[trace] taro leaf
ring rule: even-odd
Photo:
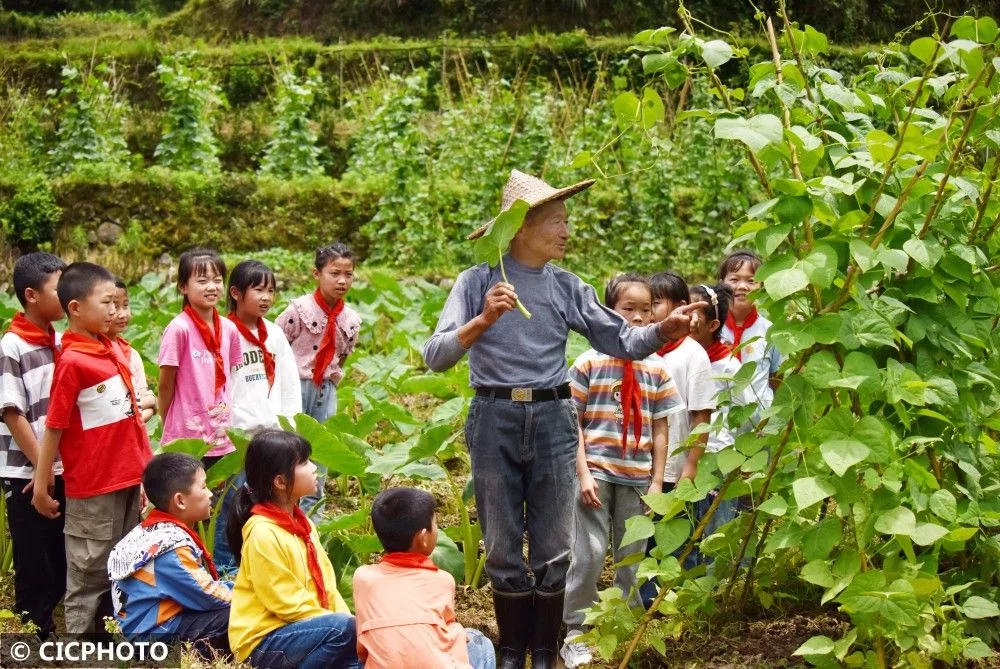
[[[462,553],[455,542],[443,532],[439,532],[436,546],[430,557],[434,564],[451,574],[457,583],[462,583],[465,576],[464,569],[464,558]]]
[[[748,119],[740,117],[724,117],[717,120],[714,127],[714,136],[719,139],[728,139],[740,141],[756,152],[771,144],[777,144],[783,140],[783,132],[781,122],[778,117],[770,114],[761,114]]]
[[[503,212],[492,222],[484,235],[475,241],[474,255],[479,262],[486,262],[491,266],[498,265],[501,254],[507,251],[511,241],[520,229],[529,208],[528,203],[522,200],[517,200],[508,209]]]
[[[296,414],[295,419],[295,431],[312,445],[312,459],[326,466],[333,472],[350,476],[360,476],[364,474],[367,463],[364,458],[353,451],[336,435],[330,432],[313,418],[305,414]]]
[[[406,464],[433,456],[446,444],[454,432],[452,421],[442,421],[435,424],[433,423],[423,428],[416,444],[410,449],[407,457]]]
[[[199,459],[205,455],[212,447],[204,440],[192,438],[193,439],[180,439],[172,441],[166,444],[161,444],[158,449],[158,452],[164,453],[168,452],[183,453]]]

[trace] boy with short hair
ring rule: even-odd
[[[140,525],[134,528],[112,550],[107,567],[112,582],[112,595],[116,616],[126,637],[132,640],[141,640],[153,635],[165,635],[168,640],[192,642],[203,652],[211,648],[229,654],[228,629],[232,582],[221,581],[210,554],[193,528],[195,524],[210,518],[212,493],[206,485],[206,473],[199,460],[184,453],[162,453],[152,458],[143,475],[143,487],[154,509]]]
[[[13,546],[15,612],[23,615],[23,621],[34,623],[43,639],[55,631],[53,611],[65,592],[66,564],[62,518],[50,519],[39,516],[31,506],[31,491],[24,491],[34,477],[48,406],[60,337],[51,324],[65,317],[55,289],[66,263],[52,254],[37,252],[20,256],[15,263],[12,276],[17,298],[24,309],[14,317],[8,330],[0,339],[0,409],[3,419],[0,423],[0,479]],[[62,504],[65,498],[61,461],[54,462],[51,494]]]
[[[152,454],[128,364],[128,353],[105,336],[115,314],[114,297],[114,277],[103,267],[85,261],[70,264],[61,275],[57,288],[58,299],[70,322],[62,338],[62,352],[53,379],[49,409],[35,472],[32,504],[45,518],[59,518],[61,503],[52,498],[47,485],[57,453],[62,457],[66,495],[64,533],[68,568],[65,607],[66,630],[70,633],[93,633],[103,631],[103,617],[112,615],[107,562],[112,547],[140,521],[140,484],[143,471]]]
[[[358,654],[367,669],[389,669],[399,667],[455,667],[481,669],[493,669],[496,664],[493,645],[477,630],[465,630],[455,617],[455,580],[448,572],[440,571],[429,557],[436,546],[438,530],[436,522],[434,498],[425,491],[409,488],[392,488],[379,493],[373,502],[371,515],[374,528],[386,551],[378,565],[361,566],[353,575]]]

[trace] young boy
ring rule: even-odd
[[[143,475],[143,487],[154,509],[145,520],[122,539],[111,552],[108,567],[116,616],[126,637],[132,640],[140,640],[155,634],[161,640],[192,642],[203,652],[210,647],[229,654],[228,629],[232,583],[220,581],[212,558],[194,529],[195,524],[210,517],[212,493],[206,485],[206,474],[199,460],[183,453],[162,453],[151,460]]]
[[[132,317],[126,283],[118,277],[115,281],[115,289],[114,304],[116,309],[114,318],[108,332],[109,339],[116,340],[129,355],[129,368],[133,377],[133,383],[142,411],[143,422],[148,422],[156,412],[156,398],[149,388],[145,373],[143,361],[138,351],[133,347],[121,335],[125,330]]]
[[[427,492],[410,488],[393,488],[381,492],[374,500],[371,514],[373,526],[386,552],[379,563],[358,568],[353,578],[358,654],[367,669],[392,669],[398,667],[453,667],[481,669],[493,669],[496,665],[493,646],[480,631],[464,629],[455,617],[455,581],[451,575],[438,569],[429,557],[436,546],[438,533],[434,498]]]
[[[52,323],[65,317],[55,289],[66,263],[51,254],[38,252],[24,255],[16,260],[13,271],[14,290],[24,311],[14,317],[9,329],[0,339],[0,404],[3,420],[0,424],[0,479],[13,546],[15,612],[38,627],[39,635],[44,638],[55,631],[53,611],[65,592],[66,564],[62,518],[49,519],[39,516],[31,506],[31,492],[24,490],[34,477],[39,451],[38,443],[43,434],[60,335],[53,330]],[[62,504],[65,499],[61,462],[57,458],[53,467],[54,478],[50,493]]]
[[[577,453],[577,470],[581,492],[574,510],[573,558],[568,571],[563,617],[568,633],[560,653],[568,669],[590,662],[594,658],[586,645],[574,639],[584,633],[584,610],[597,602],[597,585],[604,564],[610,538],[615,563],[644,550],[644,540],[621,547],[627,519],[645,513],[641,495],[662,491],[668,439],[668,417],[686,410],[664,364],[656,353],[640,361],[622,360],[590,349],[577,359],[569,373],[571,391],[578,411],[582,434]],[[605,305],[623,317],[631,327],[643,327],[652,321],[652,296],[647,279],[635,274],[623,274],[609,281],[605,293]],[[638,564],[616,568],[615,583],[634,606],[641,604],[636,591]]]
[[[721,339],[733,349],[734,356],[742,363],[753,363],[757,366],[751,385],[762,410],[771,406],[776,385],[774,378],[779,368],[781,360],[777,350],[766,341],[766,334],[773,323],[759,314],[748,294],[761,286],[754,276],[763,262],[757,254],[748,250],[735,250],[726,256],[720,264],[717,278],[732,291],[734,297],[730,314],[724,322]]]
[[[112,546],[140,521],[140,478],[152,454],[128,364],[128,353],[105,336],[114,316],[114,278],[104,267],[81,261],[67,266],[57,285],[58,300],[69,318],[69,327],[62,337],[62,351],[53,379],[49,410],[34,477],[32,505],[44,518],[59,518],[61,504],[51,496],[48,485],[57,453],[62,456],[66,494],[64,535],[68,568],[65,604],[66,629],[70,634],[103,632],[103,617],[112,615],[107,562]]]

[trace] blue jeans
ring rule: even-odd
[[[322,423],[337,413],[337,387],[328,380],[324,381],[318,389],[311,379],[301,379],[302,403],[304,413]],[[319,504],[320,500],[324,495],[327,470],[326,466],[314,461],[317,467],[317,495],[302,496],[299,503],[300,508],[316,522],[321,518],[323,510]]]
[[[356,643],[355,619],[351,614],[331,613],[288,624],[275,630],[263,638],[249,656],[248,663],[256,669],[363,669],[357,656]]]
[[[469,663],[473,669],[495,669],[496,665],[496,653],[492,643],[483,633],[478,630],[472,629],[466,629],[467,647],[468,651]]]
[[[486,548],[485,569],[494,589],[503,592],[522,592],[536,587],[549,592],[564,589],[570,561],[574,508],[578,485],[575,464],[578,435],[577,413],[571,399],[528,403],[475,396],[471,404],[465,428],[465,434],[471,457],[476,503]],[[528,565],[523,558],[524,530],[528,532]]]
[[[227,486],[222,493],[221,509],[216,523],[212,553],[214,562],[221,576],[231,575],[238,570],[236,559],[230,548],[226,534],[230,512],[235,500],[236,491],[247,482],[245,471],[241,471]]]

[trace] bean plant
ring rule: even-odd
[[[641,32],[634,40],[646,71],[673,88],[688,85],[711,91],[719,104],[690,110],[687,117],[708,119],[718,141],[740,148],[759,182],[760,196],[738,223],[736,242],[755,248],[766,260],[758,272],[757,304],[775,324],[767,338],[784,355],[779,389],[755,431],[738,438],[734,447],[703,459],[696,480],[682,482],[670,493],[646,497],[662,520],[632,519],[623,543],[654,536],[659,547],[639,564],[640,579],[658,578],[663,587],[649,611],[630,611],[620,591],[605,591],[587,619],[596,626],[590,637],[607,656],[620,650],[623,669],[641,643],[666,653],[664,636],[681,632],[691,619],[720,608],[738,612],[750,607],[779,608],[789,599],[834,609],[851,621],[842,637],[813,636],[794,652],[815,666],[926,667],[991,656],[1000,617],[997,560],[997,441],[1000,424],[997,255],[1000,202],[992,194],[998,173],[998,28],[994,19],[963,17],[948,24],[935,17],[935,34],[879,50],[866,71],[851,79],[823,63],[828,40],[813,27],[791,24],[782,6],[775,17],[758,16],[773,57],[746,65],[746,85],[738,89],[722,84],[718,69],[744,53],[722,38],[701,34],[681,4],[682,33],[666,28]],[[644,133],[663,121],[647,90],[619,94],[614,106],[628,132]],[[711,537],[703,534],[721,498],[748,495],[752,507]],[[684,515],[685,504],[704,499],[718,489],[706,516],[694,525]],[[697,544],[715,563],[685,571],[681,566]]]
[[[206,173],[218,172],[220,147],[213,128],[213,112],[225,103],[220,87],[214,83],[206,69],[198,66],[194,62],[195,54],[183,52],[164,58],[157,68],[163,97],[169,105],[161,140],[153,153],[163,167],[176,170],[189,170]]]
[[[278,77],[280,83],[278,91],[275,112],[276,121],[274,135],[266,147],[260,168],[260,174],[282,178],[317,176],[324,172],[320,159],[323,150],[317,144],[318,134],[309,117],[312,108],[316,90],[322,84],[318,73],[312,70],[303,80],[299,80],[291,70],[284,70]]]

